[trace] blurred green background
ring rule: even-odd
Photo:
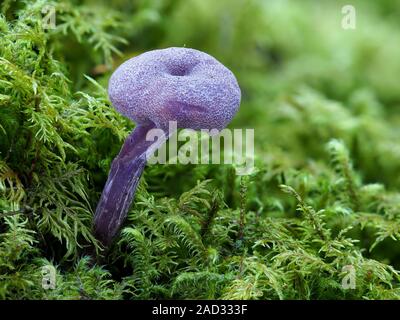
[[[185,46],[208,52],[230,68],[236,75],[242,89],[243,98],[241,108],[231,127],[246,127],[255,129],[257,157],[263,161],[274,162],[285,165],[289,168],[302,166],[311,161],[325,160],[325,144],[332,138],[343,139],[350,150],[355,166],[365,182],[381,182],[391,188],[400,187],[400,110],[400,3],[396,1],[348,1],[230,0],[163,0],[146,0],[128,1],[119,0],[115,1],[85,1],[85,3],[116,18],[120,23],[114,30],[129,43],[118,47],[124,54],[114,59],[114,68],[124,60],[148,50],[173,46]],[[356,29],[342,29],[342,7],[349,4],[355,7],[356,13]],[[77,74],[77,89],[82,81],[81,72],[91,74],[102,61],[100,57],[94,57],[92,63],[78,70],[75,61],[71,56],[71,72]],[[106,87],[109,73],[99,80]],[[71,50],[73,54],[80,56],[85,53]]]

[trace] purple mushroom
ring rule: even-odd
[[[169,132],[169,121],[176,121],[177,128],[204,129],[214,129],[221,130],[229,123],[239,108],[241,97],[241,92],[236,79],[232,72],[210,55],[194,49],[176,47],[146,52],[123,63],[112,75],[109,82],[108,92],[111,102],[120,113],[138,124],[125,141],[120,152],[112,162],[110,172],[95,213],[94,223],[95,235],[105,246],[109,245],[118,231],[126,216],[133,198],[140,177],[145,166],[147,157],[163,144],[173,132]],[[164,135],[155,141],[146,141],[146,134],[153,128],[161,129]]]

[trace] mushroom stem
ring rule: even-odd
[[[155,123],[138,125],[130,135],[126,139],[119,153],[112,162],[111,168],[99,202],[96,209],[94,220],[94,232],[97,239],[105,246],[109,246],[117,232],[118,232],[126,216],[135,193],[140,178],[146,164],[147,157],[167,140],[168,135],[161,136],[155,141],[146,141],[146,136],[149,131],[155,128]]]

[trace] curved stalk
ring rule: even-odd
[[[132,201],[139,181],[145,166],[147,158],[167,140],[168,135],[164,134],[155,141],[147,141],[146,136],[150,129],[154,129],[155,124],[138,125],[126,139],[119,153],[112,162],[111,168],[99,202],[96,209],[94,220],[94,232],[96,237],[101,241],[104,246],[110,245],[114,237],[119,230],[126,216]]]

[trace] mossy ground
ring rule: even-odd
[[[205,0],[23,1],[6,0],[1,2],[0,34],[0,298],[5,299],[332,299],[400,299],[400,202],[400,86],[398,78],[400,71],[400,4],[395,1],[352,1],[357,13],[356,30],[344,30],[341,25],[343,1],[307,1]],[[146,168],[127,221],[120,235],[100,263],[90,257],[93,248],[102,253],[92,234],[92,217],[111,163],[134,124],[113,111],[105,90],[110,73],[121,61],[145,51],[168,46],[188,46],[208,52],[232,69],[241,85],[243,96],[241,108],[230,128],[255,128],[256,152],[256,172],[250,176],[238,177],[232,165],[151,165]],[[57,272],[55,289],[43,290],[41,268],[47,265],[55,266]],[[55,28],[44,29],[42,10],[47,4],[56,11]],[[355,289],[344,289],[341,284],[350,264],[355,270]]]

